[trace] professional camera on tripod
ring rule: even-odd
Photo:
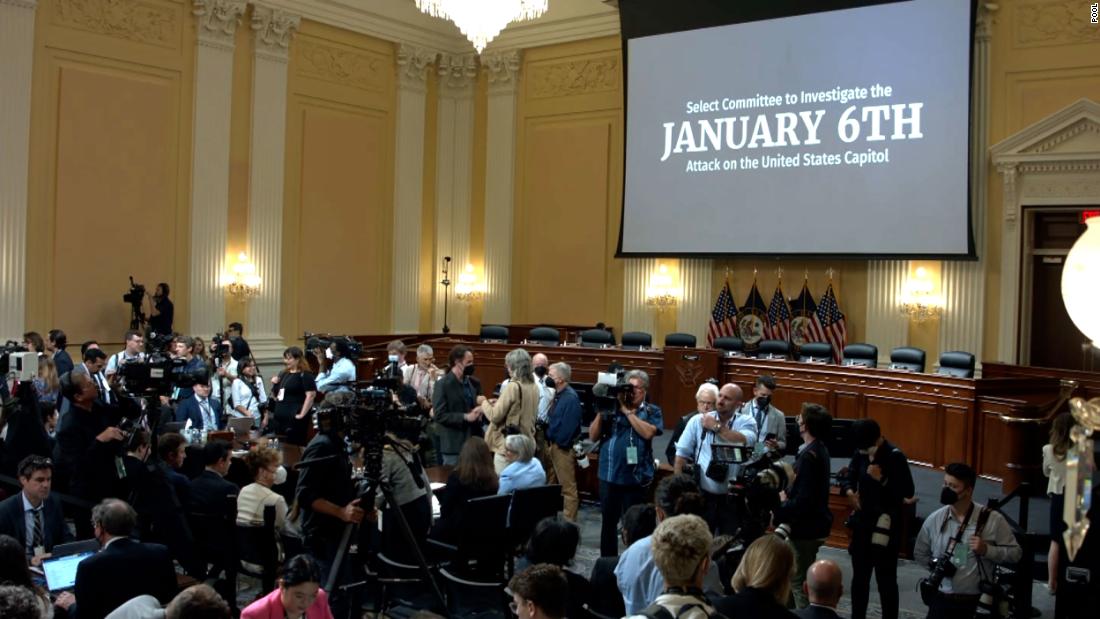
[[[614,429],[614,423],[617,416],[622,414],[622,407],[632,402],[634,398],[634,385],[627,380],[625,369],[614,372],[600,372],[592,390],[597,413],[601,418],[601,441],[609,437]]]
[[[129,362],[120,366],[118,373],[124,393],[132,397],[147,397],[168,395],[176,388],[187,388],[208,380],[208,374],[205,368],[190,370],[186,369],[186,360],[169,357],[161,353],[152,353],[143,360]]]
[[[29,352],[27,348],[13,340],[8,340],[0,349],[0,379],[7,380],[9,373],[15,374],[14,379],[22,381],[34,380],[38,372],[37,354]]]
[[[146,294],[146,288],[142,284],[134,282],[133,276],[129,276],[130,288],[123,296],[123,301],[131,305],[131,318],[129,328],[133,330],[140,330],[146,322],[146,317],[143,311],[143,305]]]
[[[353,361],[359,358],[362,353],[362,344],[350,336],[342,335],[316,334],[306,331],[303,335],[307,350],[323,349],[327,349],[334,343],[340,343],[346,352],[345,357]]]

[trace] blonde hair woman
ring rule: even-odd
[[[786,608],[791,590],[791,579],[795,566],[794,553],[788,543],[770,534],[759,538],[748,547],[731,581],[736,594],[722,599],[716,605],[716,609],[728,617],[785,618],[796,619],[796,615]]]
[[[530,354],[520,347],[508,353],[505,358],[505,366],[509,373],[510,379],[502,386],[499,399],[490,401],[479,395],[477,402],[490,424],[485,436],[486,442],[494,453],[494,467],[499,476],[509,463],[505,446],[505,428],[515,428],[522,435],[533,438],[540,394],[534,380]]]

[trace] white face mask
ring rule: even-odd
[[[330,360],[333,359],[333,354],[332,349],[326,349],[325,352],[325,357]]]
[[[399,359],[399,355],[389,355],[388,358],[389,363],[398,363]]]
[[[275,470],[274,481],[274,485],[280,485],[286,482],[287,478],[287,472],[285,468],[281,465]]]

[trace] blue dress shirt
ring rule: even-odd
[[[533,458],[527,462],[517,460],[509,464],[500,474],[498,495],[504,495],[520,489],[546,485],[546,475],[541,463],[537,458]]]
[[[616,413],[614,425],[610,437],[601,443],[599,461],[599,479],[606,482],[631,486],[643,486],[652,481],[654,474],[654,463],[651,440],[644,440],[633,428],[624,414]],[[645,402],[636,413],[640,419],[655,426],[657,435],[663,434],[663,424],[662,411],[657,405]],[[638,464],[627,464],[627,449],[632,446],[638,449]]]
[[[720,438],[717,433],[704,430],[702,425],[703,415],[696,415],[689,420],[682,435],[676,445],[676,455],[694,462],[704,472],[710,464],[713,443],[728,444],[728,442]],[[757,441],[757,426],[753,415],[734,413],[726,426],[746,436],[746,444],[750,449]],[[727,483],[716,481],[702,474],[699,479],[701,489],[712,494],[727,494]],[[728,479],[734,479],[739,473],[739,465],[730,465]],[[712,418],[718,418],[718,412],[705,413]]]
[[[623,552],[614,571],[619,588],[623,596],[627,616],[637,614],[652,603],[664,591],[664,580],[662,574],[656,567],[652,551],[651,535],[636,541]]]
[[[355,365],[350,359],[345,358],[341,358],[333,365],[331,369],[320,374],[315,381],[317,390],[324,393],[335,391],[347,391],[351,389],[347,384],[354,383],[357,377]]]

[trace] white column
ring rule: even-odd
[[[907,261],[895,261],[877,260],[868,263],[867,323],[866,328],[866,342],[878,346],[880,366],[888,365],[891,351],[897,347],[906,345],[908,340],[908,319],[899,312],[904,283],[908,276],[909,265]]]
[[[34,49],[34,30],[36,0],[0,0],[0,83],[4,92],[0,97],[0,338],[20,340],[26,326],[25,311],[26,228],[27,224],[29,146],[32,72]]]
[[[488,73],[487,146],[485,200],[485,263],[486,295],[484,303],[483,322],[489,324],[511,324],[511,265],[512,257],[516,98],[520,56],[518,50],[481,55],[481,63]]]
[[[230,128],[234,35],[237,24],[246,7],[244,0],[193,0],[194,12],[197,18],[198,44],[195,75],[193,138],[191,227],[190,304],[189,333],[213,334],[224,329],[224,294],[221,286],[226,252],[229,172]]]
[[[284,344],[281,334],[280,313],[285,135],[286,131],[288,48],[293,34],[300,22],[300,17],[260,5],[254,5],[251,21],[254,37],[252,85],[248,251],[261,279],[260,294],[249,302],[247,330],[250,347],[260,365],[274,365],[280,363]]]
[[[622,333],[633,331],[639,331],[651,334],[654,338],[653,346],[661,346],[662,342],[657,341],[655,331],[656,323],[655,318],[656,310],[646,305],[646,289],[648,285],[650,276],[658,268],[658,261],[654,259],[624,259],[624,296]]]
[[[467,332],[467,307],[454,300],[454,285],[469,259],[469,243],[471,200],[474,108],[474,84],[478,73],[474,54],[460,55],[443,54],[440,58],[438,69],[439,79],[439,97],[437,118],[436,249],[437,265],[445,255],[452,258],[448,324],[454,332]],[[441,328],[443,323],[444,287],[436,284],[433,328]]]
[[[989,164],[987,157],[989,117],[989,53],[993,5],[980,2],[976,23],[973,60],[972,116],[975,120],[971,148],[971,202],[972,224],[977,261],[945,261],[941,270],[941,286],[945,299],[945,307],[940,323],[939,347],[941,352],[959,350],[973,353],[978,363],[977,373],[980,377],[985,324],[984,316],[985,286],[985,233],[988,196]]]
[[[419,331],[420,315],[419,309],[420,249],[423,185],[426,73],[437,54],[425,48],[402,43],[398,48],[397,65],[398,86],[396,109],[394,243],[392,306],[392,324],[394,333],[415,333]]]
[[[682,295],[677,315],[677,332],[694,334],[700,346],[705,345],[708,326],[716,296],[713,287],[713,261],[708,259],[680,259],[679,264],[679,271],[682,290]]]

